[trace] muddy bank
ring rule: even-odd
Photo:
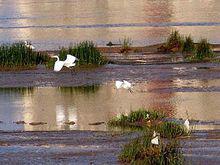
[[[102,84],[113,81],[123,79],[136,83],[144,81],[171,81],[175,78],[183,79],[187,80],[194,79],[202,80],[209,79],[209,80],[216,79],[220,78],[219,70],[220,71],[220,63],[195,63],[193,64],[175,64],[153,65],[113,65],[109,64],[99,68],[95,68],[90,70],[83,70],[79,71],[71,70],[63,70],[59,72],[55,72],[52,70],[48,70],[41,66],[39,66],[37,70],[21,71],[0,72],[0,87],[43,87],[48,86],[53,87],[66,86],[77,86],[97,84]]]
[[[81,131],[61,131],[57,132],[0,132],[0,164],[7,164],[33,164],[91,164],[119,164],[117,157],[123,145],[127,143],[132,139],[139,135],[136,133],[128,133],[120,134],[122,133],[103,132]],[[206,131],[194,132],[191,137],[183,138],[181,144],[182,144],[184,156],[186,160],[186,164],[220,164],[220,145],[219,141],[220,137],[220,131]]]

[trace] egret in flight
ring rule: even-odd
[[[66,60],[64,61],[60,61],[58,56],[50,56],[53,58],[57,58],[57,60],[54,65],[54,71],[58,72],[59,71],[61,70],[63,66],[65,66],[69,68],[74,66],[76,65],[75,61],[78,61],[78,58],[75,57],[69,54],[68,53]]]
[[[28,41],[24,41],[26,47],[31,49],[32,50],[36,49],[35,48],[32,44],[27,42]]]
[[[73,56],[69,54],[67,54],[67,57],[65,61],[64,62],[64,66],[68,67],[68,68],[72,67],[76,65],[75,61],[79,61],[79,59],[74,56]]]
[[[121,81],[117,81],[116,80],[115,85],[117,89],[123,88],[129,90],[130,92],[134,92],[132,90],[132,84],[125,80]]]

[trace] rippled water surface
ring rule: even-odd
[[[71,42],[76,42],[84,40],[93,40],[99,45],[104,45],[110,41],[118,42],[120,38],[128,37],[132,38],[134,45],[143,45],[163,42],[172,29],[177,29],[184,34],[190,34],[197,40],[202,37],[206,37],[213,43],[219,43],[220,19],[220,1],[218,0],[157,0],[125,0],[65,0],[61,1],[53,0],[6,0],[0,2],[0,43],[11,42],[22,40],[30,40],[35,45],[37,49],[56,49],[60,46],[67,46]]]
[[[156,109],[164,112],[171,117],[181,118],[185,119],[189,116],[190,119],[199,120],[200,124],[196,124],[196,129],[215,129],[220,128],[220,104],[218,99],[220,96],[220,92],[210,92],[206,91],[198,92],[176,92],[168,91],[164,92],[159,89],[161,86],[176,87],[183,88],[186,83],[188,84],[188,88],[206,88],[209,86],[219,86],[219,82],[214,80],[212,81],[199,81],[193,80],[188,82],[179,79],[172,82],[145,82],[136,84],[132,93],[126,90],[116,90],[113,83],[108,83],[105,85],[71,87],[47,88],[49,87],[23,88],[2,88],[0,91],[0,122],[0,130],[29,130],[27,131],[38,130],[107,130],[106,124],[96,125],[90,125],[91,123],[102,122],[106,122],[110,119],[118,114],[124,113],[128,113],[132,110],[136,110],[142,107],[150,109]],[[32,122],[44,122],[48,124],[35,126],[29,125]],[[15,124],[16,121],[24,121],[28,124],[21,125]],[[68,121],[73,121],[77,123],[73,125],[64,124]],[[151,91],[156,88],[160,91]]]

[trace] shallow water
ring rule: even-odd
[[[158,89],[162,86],[179,87],[184,87],[185,82],[180,80],[177,81],[157,83],[159,82],[145,82],[135,84],[133,94],[126,90],[116,90],[113,83],[110,82],[104,85],[73,87],[60,87],[56,88],[52,87],[18,88],[0,88],[0,122],[0,130],[24,130],[28,131],[45,130],[49,131],[54,130],[107,130],[106,124],[96,125],[88,125],[97,122],[106,122],[113,117],[121,113],[128,113],[132,110],[136,110],[141,107],[163,111],[171,117],[186,119],[188,115],[190,119],[195,119],[193,129],[220,129],[220,104],[218,99],[220,96],[220,92],[211,92],[205,91],[189,92],[185,91],[183,92],[165,91]],[[200,81],[195,81],[187,82],[189,88],[201,88],[201,84],[216,86],[219,86],[219,81],[212,80],[204,82]],[[45,122],[48,123],[44,125],[32,126],[28,124],[20,125],[13,123],[17,121],[25,121],[26,123],[35,122]],[[74,125],[68,125],[63,123],[67,121],[73,121],[77,123]],[[153,91],[151,90],[157,87],[157,90]]]
[[[56,49],[60,46],[67,46],[71,42],[73,43],[84,40],[93,40],[99,45],[105,45],[108,41],[118,42],[126,36],[132,39],[134,45],[142,45],[158,43],[165,41],[166,37],[174,28],[185,34],[191,34],[197,40],[203,37],[207,38],[213,43],[219,43],[220,19],[220,1],[216,0],[174,0],[170,1],[162,0],[158,1],[148,0],[141,0],[137,1],[131,0],[113,0],[109,1],[97,0],[67,0],[63,1],[51,0],[8,0],[6,1],[0,1],[0,42],[2,43],[23,40],[30,40],[35,45],[37,49],[46,50]]]

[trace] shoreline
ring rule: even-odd
[[[162,53],[157,51],[157,48],[161,46],[166,43],[160,43],[151,45],[143,46],[131,46],[131,51],[136,51],[136,53],[145,52],[158,53]],[[121,47],[122,46],[119,45],[115,46],[97,46],[96,48],[102,52],[100,53],[120,53]],[[217,44],[211,44],[212,47],[214,52],[220,52],[220,43],[215,43]],[[55,50],[41,50],[38,52],[46,52],[50,54],[54,54],[55,52],[55,54],[59,52],[59,49]],[[197,44],[196,42],[195,44]]]

